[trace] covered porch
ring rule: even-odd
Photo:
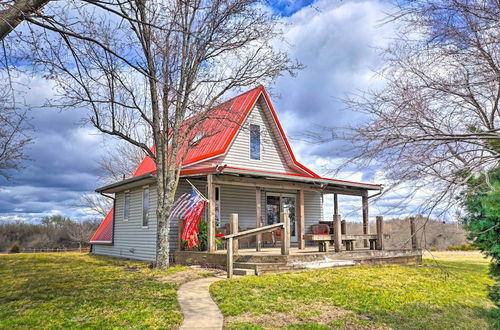
[[[382,186],[377,185],[302,176],[298,176],[228,168],[224,167],[215,173],[210,173],[203,176],[194,175],[188,179],[198,186],[205,186],[209,202],[206,216],[207,224],[207,251],[183,251],[180,244],[175,254],[175,261],[181,263],[194,263],[223,266],[228,269],[228,276],[232,276],[233,272],[249,272],[257,274],[269,271],[344,266],[368,263],[420,263],[422,254],[419,249],[405,250],[384,250],[383,216],[376,216],[376,232],[370,234],[369,217],[369,199],[381,193]],[[362,213],[363,234],[347,233],[346,224],[340,213],[339,195],[359,196]],[[325,195],[333,195],[333,216],[329,219],[324,219],[323,208],[323,199]]]
[[[207,252],[213,252],[226,247],[216,243],[226,235],[270,225],[282,222],[284,214],[289,218],[288,239],[283,237],[278,229],[260,233],[243,238],[234,239],[240,242],[239,247],[251,247],[256,251],[285,244],[302,250],[313,245],[321,247],[326,251],[333,249],[337,251],[369,248],[374,249],[383,249],[382,217],[377,217],[380,226],[376,233],[370,233],[369,222],[369,199],[379,194],[382,189],[382,185],[358,183],[307,176],[282,174],[268,172],[244,170],[224,167],[215,173],[210,173],[203,176],[193,175],[188,179],[199,187],[203,187],[209,202],[206,215],[208,231]],[[347,233],[345,224],[340,213],[339,195],[359,196],[363,227],[362,234]],[[333,216],[324,216],[324,198],[329,195],[333,197]]]

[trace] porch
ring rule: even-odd
[[[179,236],[179,248],[175,255],[175,261],[179,263],[198,263],[226,267],[230,275],[243,271],[257,274],[270,271],[345,266],[370,263],[420,263],[422,254],[419,249],[405,250],[384,250],[383,216],[376,216],[376,233],[370,233],[369,220],[369,199],[379,194],[382,189],[380,185],[367,184],[311,177],[285,175],[268,172],[252,171],[222,167],[215,173],[200,175],[193,174],[189,179],[197,186],[204,188],[208,196],[207,229],[207,251],[182,251],[181,241]],[[340,212],[339,195],[358,196],[362,215],[363,230],[362,234],[348,233]],[[323,218],[323,199],[324,195],[333,195],[333,215],[331,220]]]
[[[283,215],[287,213],[290,221],[289,227],[290,243],[294,244],[300,249],[304,249],[309,242],[328,237],[314,237],[310,235],[319,234],[334,235],[335,218],[339,220],[339,231],[344,235],[354,233],[345,233],[345,229],[340,212],[339,196],[343,195],[359,197],[360,205],[362,211],[363,235],[367,235],[362,247],[369,247],[369,240],[375,241],[376,237],[370,234],[369,221],[369,199],[379,194],[382,189],[382,185],[368,184],[296,175],[290,175],[268,172],[243,170],[239,169],[220,167],[216,173],[183,175],[208,197],[206,217],[208,232],[207,251],[212,252],[217,250],[217,239],[230,233],[256,228],[279,223]],[[251,244],[258,251],[268,245],[276,246],[276,241],[281,241],[281,236],[264,234],[252,236]],[[333,215],[325,218],[323,210],[323,199],[328,195],[333,197]],[[230,218],[232,214],[237,214],[238,222],[235,229],[230,230],[231,222]],[[328,227],[314,227],[321,224]],[[333,242],[335,238],[331,237],[328,240]],[[347,247],[354,247],[351,243]],[[248,244],[249,240],[243,240]]]

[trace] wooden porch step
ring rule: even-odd
[[[234,267],[241,269],[247,269],[253,271],[255,275],[260,275],[266,273],[270,273],[291,270],[294,268],[284,263],[270,263],[248,262],[234,262]]]
[[[250,275],[256,275],[256,273],[254,269],[246,268],[234,268],[233,271],[233,275],[245,276]]]

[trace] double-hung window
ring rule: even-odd
[[[218,229],[221,225],[221,218],[220,199],[220,187],[216,186],[218,187],[215,187],[215,218],[216,226]]]
[[[130,192],[125,192],[124,197],[124,215],[123,219],[124,221],[128,221],[130,212]]]
[[[149,218],[149,194],[150,192],[148,187],[145,187],[143,190],[143,199],[142,197],[143,202],[142,221],[142,225],[143,227],[147,227],[148,226]]]
[[[260,160],[261,158],[261,134],[260,127],[259,125],[251,124],[250,127],[250,159],[255,160]]]

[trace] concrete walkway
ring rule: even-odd
[[[222,329],[223,325],[223,317],[217,305],[215,304],[210,295],[209,290],[210,285],[215,282],[221,280],[221,278],[214,277],[210,277],[197,280],[183,284],[179,289],[177,293],[178,300],[180,304],[182,312],[184,316],[184,321],[180,329],[186,330],[189,329]]]

